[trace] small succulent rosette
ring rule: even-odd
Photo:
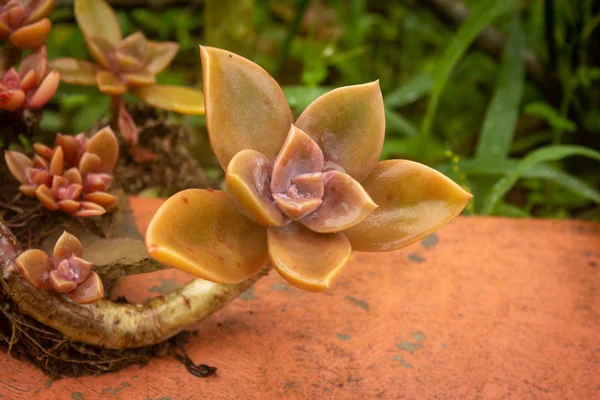
[[[58,87],[60,80],[60,75],[55,69],[47,74],[47,56],[45,44],[24,58],[17,70],[14,66],[5,71],[0,71],[0,110],[9,111],[15,111],[24,109],[33,110],[38,109],[48,102],[54,95]]]
[[[77,217],[88,217],[102,215],[115,206],[118,200],[115,196],[107,192],[113,179],[110,174],[117,161],[118,155],[118,142],[110,127],[105,127],[88,140],[84,133],[74,136],[58,134],[53,149],[39,143],[32,145],[36,154],[31,159],[24,154],[16,151],[5,151],[5,161],[10,172],[21,184],[19,188],[20,192],[28,197],[37,198],[46,209],[53,211],[59,210]]]
[[[205,97],[206,118],[211,147],[225,170],[227,192],[195,189],[183,191],[169,198],[154,216],[147,231],[146,244],[150,255],[158,261],[208,280],[221,283],[237,283],[248,279],[270,264],[290,283],[306,290],[321,291],[331,287],[354,251],[389,251],[409,245],[441,227],[459,214],[472,196],[444,175],[424,165],[406,160],[391,160],[378,162],[384,139],[385,119],[383,100],[378,82],[338,88],[316,99],[294,122],[291,110],[280,87],[266,71],[249,60],[227,51],[203,46],[201,50]]]
[[[83,259],[83,246],[77,238],[67,232],[63,232],[55,245],[52,256],[49,256],[41,250],[35,249],[27,250],[16,259],[15,263],[22,277],[30,284],[39,289],[53,291],[66,294],[72,301],[82,304],[90,304],[98,301],[104,297],[104,291],[102,282],[98,274],[92,271],[92,264]]]
[[[40,47],[45,41],[51,29],[51,22],[47,17],[54,5],[55,0],[0,0],[0,39],[4,40],[8,39],[15,47],[23,49],[32,49]]]
[[[196,105],[203,102],[202,92],[196,90],[172,85],[156,85],[156,75],[167,68],[177,53],[179,46],[176,42],[161,42],[148,40],[141,32],[134,33],[124,38],[116,14],[109,4],[103,0],[75,0],[74,10],[78,25],[82,31],[90,54],[96,63],[72,58],[61,58],[52,60],[51,65],[59,71],[64,82],[79,85],[96,85],[102,93],[113,96],[120,96],[127,92],[132,93],[153,106],[186,114],[203,114],[203,107]]]

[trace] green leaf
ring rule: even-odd
[[[600,204],[600,192],[584,181],[546,163],[539,163],[530,166],[525,169],[522,174],[522,178],[533,179],[540,179],[557,184],[586,199]],[[463,160],[458,163],[459,170],[470,177],[502,177],[507,175],[518,167],[520,160],[513,159],[489,161],[480,159],[478,160]],[[449,176],[452,171],[452,164],[446,164],[436,167],[439,171]]]
[[[384,104],[389,108],[399,108],[412,103],[429,94],[433,86],[433,79],[431,75],[423,74],[414,77],[403,85],[384,96]]]
[[[498,159],[505,159],[509,154],[511,144],[516,126],[523,89],[524,75],[524,65],[523,50],[525,41],[519,17],[515,16],[512,20],[509,39],[506,46],[498,84],[485,118],[475,154],[475,158]]]
[[[505,177],[496,182],[496,183],[488,193],[484,201],[483,214],[489,214],[493,212],[496,205],[521,177],[526,170],[531,167],[542,162],[555,161],[571,156],[578,155],[594,159],[600,161],[600,152],[587,148],[579,146],[557,145],[550,145],[532,152],[518,163],[516,167],[509,171]]]
[[[442,58],[437,64],[434,74],[434,84],[431,96],[428,103],[426,115],[423,121],[420,134],[421,138],[421,144],[423,147],[428,136],[429,136],[441,94],[453,70],[466,51],[482,29],[498,17],[503,14],[509,11],[517,4],[517,0],[490,0],[478,2],[478,4],[473,10],[469,17],[460,28],[448,46]]]
[[[534,102],[527,105],[524,110],[526,114],[531,115],[537,116],[545,120],[554,128],[563,131],[572,132],[576,130],[577,126],[571,121],[564,117],[556,110],[552,107],[546,103],[540,102]]]

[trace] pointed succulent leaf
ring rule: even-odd
[[[54,150],[50,163],[48,172],[52,175],[62,175],[64,166],[64,153],[62,147],[57,146]]]
[[[61,262],[68,259],[73,256],[81,258],[83,254],[83,247],[80,241],[73,235],[63,230],[63,234],[59,238],[56,243],[54,247],[53,254],[53,262],[55,267]]]
[[[118,159],[118,155],[119,147],[117,138],[110,126],[106,126],[94,134],[91,139],[87,143],[86,148],[86,152],[94,154],[100,158],[101,163],[97,170],[93,171],[108,173],[112,171]]]
[[[286,194],[276,193],[273,196],[277,204],[283,213],[293,220],[297,220],[303,218],[317,209],[322,203],[322,199],[318,198],[297,198],[291,197]]]
[[[89,52],[93,59],[103,68],[109,71],[113,69],[113,63],[110,56],[114,53],[114,46],[110,42],[103,38],[99,37],[89,37],[85,36],[85,41]]]
[[[254,150],[247,149],[242,151],[235,155],[228,165],[226,173],[226,184],[228,193],[230,193],[234,202],[243,214],[258,224],[266,226],[283,226],[286,222],[281,210],[275,205],[269,186],[272,172],[272,163],[262,154]]]
[[[54,6],[56,0],[38,0],[29,5],[30,9],[29,14],[23,22],[25,24],[29,24],[33,22],[37,21],[47,16],[50,12]]]
[[[123,94],[127,91],[127,86],[120,78],[113,74],[107,71],[99,71],[96,75],[96,82],[101,92],[113,96],[119,96]]]
[[[22,108],[26,98],[25,93],[21,90],[0,90],[0,110],[10,111],[14,111]]]
[[[57,71],[53,70],[46,76],[40,85],[37,89],[32,95],[27,97],[25,101],[25,108],[32,110],[38,109],[48,102],[55,94],[59,84],[60,80],[60,75]]]
[[[37,154],[35,154],[33,158],[33,167],[37,169],[41,169],[46,170],[49,166],[49,162],[44,158]],[[53,152],[50,148],[50,159],[51,159]]]
[[[437,171],[419,163],[406,160],[389,160],[378,163],[367,179],[363,182],[363,186],[379,207],[361,223],[344,232],[352,244],[354,249],[360,251],[389,251],[404,247],[417,241],[438,229],[460,214],[472,196],[451,180]]]
[[[73,281],[79,284],[84,282],[88,278],[92,271],[91,272],[92,267],[92,263],[85,260],[77,256],[73,256],[68,259],[69,264],[69,268],[71,269]]]
[[[10,28],[5,21],[2,20],[2,18],[0,18],[0,39],[4,40],[7,39],[10,34]]]
[[[65,162],[71,165],[76,165],[77,163],[80,147],[80,143],[75,137],[58,133],[55,140],[55,146],[60,146],[63,150],[64,158]]]
[[[46,46],[42,45],[40,48],[34,51],[25,57],[19,66],[18,73],[21,78],[22,79],[31,72],[34,71],[37,85],[39,85],[43,80],[46,74],[47,66],[48,63]]]
[[[5,161],[8,168],[11,173],[15,179],[21,183],[25,183],[27,179],[25,170],[33,166],[33,162],[24,154],[16,151],[7,150],[9,151],[5,151]]]
[[[138,70],[148,61],[148,41],[142,32],[138,31],[128,36],[121,41],[119,43],[116,47],[116,55],[121,71],[129,72]]]
[[[85,152],[81,158],[79,165],[79,170],[82,175],[85,175],[89,173],[94,172],[99,168],[101,164],[101,160],[99,156],[93,153]]]
[[[121,29],[115,13],[109,4],[103,0],[75,0],[75,15],[78,25],[86,37],[99,37],[103,38],[113,45],[118,44],[122,39]]]
[[[52,269],[52,264],[50,259],[47,254],[40,250],[36,249],[30,249],[21,254],[21,255],[14,260],[21,275],[28,283],[37,288],[44,289],[48,288],[48,280],[49,274]]]
[[[205,110],[204,103],[204,96],[201,91],[185,87],[172,85],[150,85],[131,88],[132,93],[145,102],[155,107],[183,114],[196,115],[204,114]]]
[[[167,68],[175,56],[179,48],[179,44],[175,42],[158,42],[148,41],[148,62],[144,68],[148,72],[156,74]]]
[[[343,87],[330,91],[317,99],[307,107],[297,120],[296,125],[302,129],[314,139],[323,151],[326,160],[341,165],[347,173],[360,182],[368,175],[378,161],[382,149],[385,131],[385,118],[383,100],[378,81],[365,84]]]
[[[118,200],[117,197],[105,192],[92,192],[94,193],[89,193],[84,196],[84,200],[95,203],[103,207],[104,209],[109,210],[116,205]]]
[[[311,291],[323,291],[331,287],[348,261],[352,251],[349,241],[340,233],[318,234],[296,223],[282,227],[268,228],[268,249],[272,264],[281,275],[294,286]]]
[[[81,209],[73,213],[73,216],[78,217],[88,217],[99,216],[105,214],[106,210],[101,206],[95,203],[86,201],[82,201],[80,204]]]
[[[53,150],[49,147],[43,144],[39,143],[34,143],[32,146],[36,154],[46,160],[50,160],[53,154]]]
[[[320,172],[323,167],[324,163],[323,153],[315,141],[310,138],[304,131],[292,125],[285,141],[275,161],[273,169],[273,176],[271,182],[271,191],[274,193],[283,193],[290,187],[292,179],[298,175],[310,173]]]
[[[274,161],[284,141],[293,120],[292,112],[281,89],[275,80],[262,68],[251,61],[230,52],[214,48],[202,46],[201,51],[207,127],[212,148],[224,169],[234,155],[245,149],[254,149],[265,155],[269,160]]]
[[[99,70],[98,66],[90,61],[78,60],[74,58],[58,58],[60,59],[55,59],[49,62],[49,67],[58,71],[62,81],[70,84],[83,85],[96,85],[96,75]]]
[[[63,200],[59,200],[57,203],[60,209],[65,212],[69,214],[73,214],[74,213],[80,209],[80,204],[78,201],[67,199]]]
[[[32,24],[23,26],[12,33],[9,37],[10,42],[17,48],[26,49],[34,49],[42,46],[45,42],[51,28],[51,21],[47,18],[45,18]]]
[[[74,282],[68,279],[56,270],[52,270],[49,274],[49,283],[51,288],[55,291],[59,293],[64,293],[69,292],[73,290],[77,287],[77,283]]]
[[[81,185],[82,181],[82,179],[81,175],[79,171],[76,167],[73,167],[66,171],[63,175],[71,184],[77,184]]]
[[[333,170],[323,174],[323,179],[325,186],[325,190],[321,207],[300,221],[312,231],[323,233],[342,231],[363,221],[371,212],[377,208],[377,205],[359,183],[350,176],[341,172]]]
[[[80,284],[72,291],[67,293],[67,295],[73,302],[81,304],[91,304],[101,300],[104,296],[104,290],[102,282],[99,276],[96,272],[92,272],[84,282]]]
[[[85,188],[86,192],[102,191],[106,191],[109,187],[112,182],[112,176],[102,173],[90,173],[85,176],[84,183]]]
[[[149,225],[146,236],[146,246],[151,257],[166,265],[186,271],[194,275],[214,282],[225,283],[239,283],[253,276],[269,263],[265,228],[252,222],[240,213],[227,193],[220,191],[211,191],[196,189],[189,189],[178,193],[167,200],[156,213]]]
[[[33,71],[28,71],[28,72],[21,80],[20,87],[24,92],[28,92],[35,88],[37,84],[36,79],[36,73]]]
[[[37,188],[38,185],[34,184],[21,184],[19,187],[19,191],[26,196],[31,197],[31,198],[35,197],[35,192]]]
[[[46,209],[53,211],[58,210],[59,207],[56,201],[50,188],[46,184],[41,184],[36,188],[35,194],[38,199]]]
[[[138,154],[137,152],[142,146],[137,146],[139,138],[139,134],[137,126],[133,118],[125,106],[125,102],[120,101],[118,116],[118,126],[120,134],[122,135],[129,147],[130,154],[136,163],[138,158]]]

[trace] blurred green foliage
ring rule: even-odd
[[[470,0],[461,2],[472,11],[464,23],[457,27],[443,21],[435,4],[459,2],[417,1],[368,2],[364,0],[300,0],[284,2],[273,0],[243,0],[238,2],[155,0],[146,6],[122,0],[114,3],[125,34],[141,29],[150,39],[178,41],[182,47],[170,70],[159,75],[159,82],[201,86],[197,43],[229,48],[259,63],[278,78],[296,115],[318,96],[334,87],[379,79],[386,103],[387,137],[381,158],[406,158],[423,162],[444,172],[476,194],[466,213],[529,217],[600,219],[600,70],[600,3],[593,0]],[[44,113],[43,128],[50,131],[76,132],[85,130],[107,113],[109,100],[93,89],[62,84],[50,110]],[[53,10],[54,27],[48,42],[49,57],[89,58],[69,5]],[[500,57],[491,58],[475,38],[491,23],[507,38]],[[199,157],[209,158],[203,117],[180,118],[198,133]],[[531,79],[531,54],[535,54],[537,67],[543,71],[544,79]]]

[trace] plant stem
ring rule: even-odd
[[[53,292],[36,289],[23,280],[13,261],[22,251],[9,229],[0,220],[0,283],[3,289],[14,301],[22,313],[29,315],[41,323],[59,331],[69,340],[112,349],[134,348],[152,345],[162,342],[174,336],[190,326],[203,320],[224,307],[268,273],[269,267],[253,277],[239,284],[218,284],[199,279],[195,279],[176,291],[164,296],[160,296],[141,305],[126,304],[103,301],[84,306],[71,302],[66,296]]]
[[[118,123],[121,104],[123,100],[122,96],[111,96],[110,107],[110,124],[113,128],[118,129]]]

